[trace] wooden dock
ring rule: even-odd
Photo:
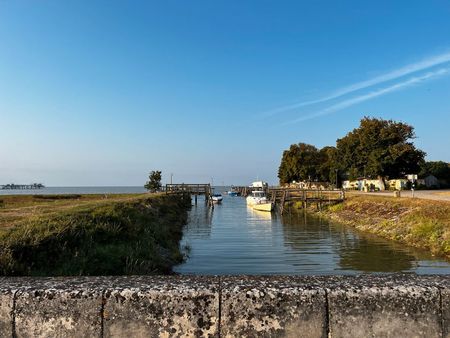
[[[317,209],[321,210],[324,205],[330,205],[342,202],[345,200],[345,194],[344,190],[335,189],[335,190],[308,189],[284,188],[269,188],[267,192],[268,198],[279,207],[281,215],[285,210],[285,206],[291,202],[300,202],[305,209],[311,205],[316,205]]]
[[[345,194],[343,190],[334,189],[336,190],[308,189],[293,188],[271,187],[267,187],[269,188],[263,189],[268,197],[279,209],[282,214],[285,210],[285,206],[291,202],[301,202],[304,209],[311,205],[315,204],[320,211],[323,205],[334,204],[342,202],[345,198]],[[261,189],[250,187],[238,186],[232,188],[241,196],[245,197],[251,194],[252,191]]]
[[[189,194],[191,197],[193,194],[195,203],[197,206],[197,197],[201,195],[205,195],[205,203],[208,204],[208,203],[212,205],[211,200],[212,192],[212,188],[210,184],[187,184],[181,183],[183,184],[166,184],[165,189],[166,194],[171,194],[178,193]]]
[[[303,208],[307,208],[308,206],[315,205],[319,211],[325,205],[330,205],[342,202],[345,198],[345,194],[344,190],[338,190],[307,189],[293,188],[269,187],[264,190],[269,200],[273,202],[279,209],[282,215],[285,211],[285,207],[293,202],[300,202]],[[197,205],[197,196],[201,195],[205,195],[205,203],[210,203],[211,204],[212,188],[210,184],[168,184],[164,187],[167,194],[176,193],[184,193],[194,197],[195,203]],[[251,194],[252,191],[261,189],[251,187],[239,186],[234,186],[233,190],[238,192],[239,195],[245,197]]]

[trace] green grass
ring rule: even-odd
[[[325,215],[339,222],[355,227],[360,230],[369,232],[416,247],[428,249],[434,254],[450,259],[450,202],[418,199],[400,199],[392,197],[370,196],[350,196],[341,206],[333,206],[324,211]]]
[[[16,215],[10,223],[3,221],[3,229],[0,233],[0,275],[113,275],[136,274],[169,273],[173,265],[181,262],[183,257],[179,248],[179,241],[182,235],[182,228],[187,220],[187,212],[191,205],[190,198],[172,195],[123,195],[107,199],[100,197],[87,196],[85,201],[79,201],[80,197],[76,197],[77,201],[70,202],[70,198],[51,198],[39,199],[41,204],[30,202],[28,198],[11,199],[7,201],[5,210],[0,211],[0,222],[3,214],[7,214],[6,219],[10,219],[11,213]]]

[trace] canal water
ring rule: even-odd
[[[435,258],[425,251],[419,250],[359,232],[351,228],[332,223],[320,218],[307,215],[301,211],[293,213],[286,212],[282,217],[277,213],[267,213],[255,211],[247,207],[245,198],[224,196],[223,204],[215,206],[214,210],[205,206],[204,201],[199,198],[198,205],[192,207],[188,224],[184,228],[182,248],[187,248],[188,257],[184,263],[175,267],[175,272],[183,274],[221,275],[228,274],[266,274],[313,275],[378,273],[407,272],[421,274],[450,274],[450,264],[444,260]]]

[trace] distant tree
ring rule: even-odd
[[[155,192],[160,190],[162,185],[161,184],[161,171],[151,171],[149,174],[149,179],[144,186],[146,189],[152,192]]]
[[[366,117],[361,120],[359,127],[350,132],[344,137],[337,140],[337,152],[336,157],[342,169],[346,172],[351,180],[360,176],[369,176],[367,177],[387,176],[393,178],[400,177],[410,173],[418,173],[420,167],[424,160],[425,153],[415,147],[411,140],[415,138],[414,128],[407,124],[390,120],[386,120]]]
[[[432,175],[441,180],[444,180],[450,183],[450,164],[442,161],[427,161],[422,164],[419,174],[420,177],[424,177],[430,175]]]

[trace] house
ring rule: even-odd
[[[385,187],[384,180],[380,177],[376,179],[366,178],[359,178],[355,180],[351,180],[343,181],[342,184],[343,189],[349,190],[370,191],[385,191]]]
[[[438,188],[440,187],[440,183],[438,179],[433,175],[429,175],[424,178],[426,188]]]
[[[361,181],[357,180],[344,180],[342,183],[342,188],[346,190],[361,190]]]
[[[389,190],[403,190],[407,189],[408,181],[407,179],[391,179],[387,181]]]

